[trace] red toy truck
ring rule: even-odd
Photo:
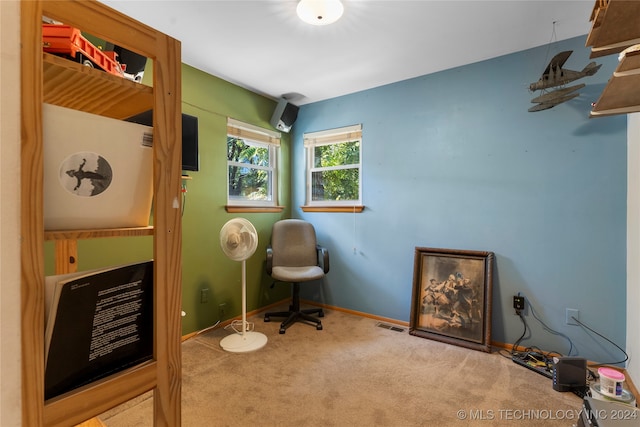
[[[43,44],[43,50],[56,55],[63,56],[88,66],[101,68],[108,73],[122,77],[125,77],[125,72],[126,65],[119,63],[117,59],[117,53],[113,51],[103,51],[94,45],[82,35],[79,29],[63,24],[42,24]]]

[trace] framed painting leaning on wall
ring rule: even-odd
[[[491,352],[491,333],[492,285],[494,256],[493,252],[415,247],[413,288],[409,334],[487,352]]]

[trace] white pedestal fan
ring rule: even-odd
[[[220,241],[221,247],[226,256],[233,260],[242,262],[242,322],[239,331],[222,339],[220,344],[223,349],[230,352],[247,352],[256,350],[262,348],[267,342],[267,338],[264,334],[250,330],[249,325],[246,319],[246,261],[255,251],[257,247],[258,239],[257,231],[251,222],[243,218],[236,218],[230,220],[224,224],[220,232]]]

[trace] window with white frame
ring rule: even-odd
[[[227,125],[227,204],[233,206],[277,206],[277,153],[280,143],[280,133],[265,129],[228,118]]]
[[[316,205],[329,206],[349,206],[361,204],[362,177],[361,172],[362,125],[354,125],[346,127],[304,134],[304,145],[306,149],[307,167],[307,187],[306,204],[310,206]]]

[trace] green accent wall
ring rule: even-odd
[[[230,214],[226,212],[226,123],[228,117],[269,129],[274,129],[268,123],[277,102],[185,65],[182,70],[183,112],[199,118],[200,171],[187,173],[192,179],[183,181],[186,188],[183,219],[183,308],[187,314],[183,319],[183,333],[197,331],[212,325],[218,320],[225,320],[242,314],[241,289],[241,263],[229,260],[222,252],[219,242],[219,231],[226,222],[235,217],[244,217],[253,223],[259,233],[259,243],[256,252],[247,262],[247,310],[251,311],[287,298],[290,294],[289,286],[280,284],[270,290],[271,281],[265,272],[265,251],[270,239],[272,225],[277,220],[290,217],[290,155],[289,134],[282,134],[281,146],[278,163],[281,167],[278,175],[279,193],[279,204],[287,207],[282,213],[262,213]],[[208,303],[201,303],[201,289],[209,288]],[[219,304],[225,304],[225,314],[220,318]]]
[[[186,315],[182,320],[182,333],[186,334],[207,328],[217,322],[240,316],[242,311],[241,291],[241,263],[229,260],[222,252],[219,242],[219,231],[226,222],[235,217],[243,217],[252,222],[258,231],[259,243],[256,252],[247,262],[247,310],[252,311],[288,298],[291,290],[287,285],[279,284],[271,289],[271,281],[265,272],[265,253],[274,221],[291,216],[290,197],[290,155],[289,134],[282,134],[278,163],[279,205],[286,207],[281,213],[260,213],[230,214],[226,212],[226,123],[228,117],[272,130],[269,120],[276,105],[275,101],[183,64],[182,69],[182,109],[184,113],[198,117],[199,137],[200,171],[188,173],[190,179],[183,180],[183,192],[182,291],[182,307]],[[153,258],[152,237],[110,238],[79,241],[79,271]],[[45,274],[54,274],[53,243],[46,242]],[[145,70],[144,83],[150,84],[153,68],[150,60]],[[208,302],[201,302],[201,289],[208,289]],[[220,316],[220,304],[225,304],[224,315]]]

